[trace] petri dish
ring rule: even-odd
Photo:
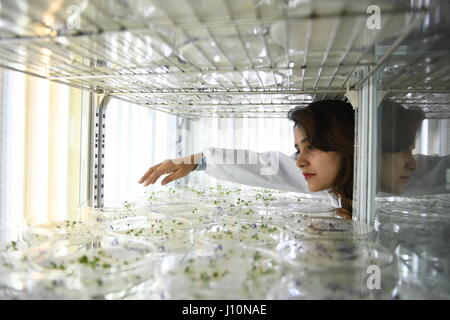
[[[426,244],[408,245],[402,244],[398,246],[395,252],[399,263],[399,272],[405,282],[411,284],[418,284],[425,289],[427,294],[425,298],[429,298],[450,299],[450,246],[446,243],[439,243],[435,242]]]
[[[199,252],[194,250],[185,254],[166,257],[161,263],[158,275],[160,282],[160,299],[263,299],[270,285],[274,283],[280,276],[279,264],[276,258],[270,251],[233,246],[233,247],[222,248],[213,252]]]
[[[386,222],[407,222],[405,223],[416,221],[414,222],[437,221],[445,221],[446,223],[450,223],[450,216],[448,210],[440,208],[432,208],[420,205],[384,205],[377,210],[377,214],[376,219],[379,223]]]
[[[25,271],[15,271],[5,274],[0,274],[0,300],[71,300],[75,299],[80,300],[89,298],[84,288],[71,281],[63,271],[44,271],[29,270]]]
[[[126,218],[136,216],[137,214],[135,209],[123,207],[109,207],[101,208],[85,207],[80,208],[81,216],[81,220],[83,221],[97,223],[97,224],[108,223],[112,221]]]
[[[439,242],[446,242],[450,241],[450,224],[440,223],[422,223],[415,220],[407,223],[395,222],[388,222],[376,223],[377,237],[379,241],[387,246],[395,248],[400,243],[407,245],[428,244]]]
[[[175,203],[160,204],[151,206],[151,211],[158,214],[171,217],[178,217],[186,219],[193,220],[199,219],[200,220],[204,220],[214,215],[214,207],[198,204],[200,203],[193,204],[189,204],[181,202],[173,202]]]
[[[28,251],[30,247],[26,243],[22,242],[13,242],[13,245],[9,244],[5,247],[0,250],[0,273],[8,273],[13,271],[24,270],[28,270],[32,269],[32,265],[30,264],[30,260],[28,256]]]
[[[269,289],[266,298],[273,300],[372,300],[397,299],[395,288],[396,290],[397,281],[395,277],[391,277],[381,276],[379,284],[373,282],[366,270],[355,270],[351,268],[341,268],[343,269],[323,270],[305,270],[295,274],[291,274],[282,278]],[[379,290],[375,286],[380,288]]]
[[[343,268],[347,267],[356,269],[359,268],[366,269],[372,265],[376,265],[382,268],[386,268],[394,263],[394,257],[392,253],[386,249],[368,242],[358,241],[354,241],[351,239],[335,239],[319,240],[306,240],[300,241],[292,240],[281,243],[276,248],[281,260],[284,264],[283,270],[287,270],[286,272],[305,269]]]
[[[66,220],[62,221],[55,221],[31,227],[24,228],[23,236],[26,241],[33,244],[38,244],[39,242],[58,239],[81,239],[86,237],[99,236],[104,235],[104,228],[100,225],[91,222],[87,222],[80,220]]]
[[[32,256],[33,248],[24,242],[14,242],[13,246],[9,245],[0,251],[0,300],[24,300],[37,299],[41,300],[46,299],[56,300],[67,299],[79,299],[88,298],[84,294],[82,288],[73,285],[63,272],[58,270],[44,270],[32,263]]]
[[[450,208],[450,199],[448,195],[442,194],[435,195],[431,195],[416,197],[380,197],[376,199],[377,206],[381,207],[385,205],[398,206],[398,205],[409,206],[420,206],[432,209],[446,209]]]
[[[156,248],[158,253],[167,253],[186,250],[190,248],[193,244],[193,224],[190,220],[174,217],[160,217],[137,217],[114,221],[108,226],[108,233],[112,235],[130,236],[144,241],[151,242]]]
[[[286,204],[282,203],[274,206],[278,207],[282,207],[296,215],[307,217],[336,217],[336,208],[327,204],[323,203],[294,203]]]
[[[154,281],[154,272],[157,250],[151,243],[128,237],[106,236],[72,240],[60,240],[47,242],[33,249],[29,254],[32,264],[39,268],[42,272],[60,271],[65,273],[66,278],[83,288],[90,299],[124,299],[132,297],[136,287],[146,285],[149,294]]]
[[[444,296],[428,288],[421,283],[417,281],[406,281],[400,280],[395,290],[395,295],[397,299],[402,300],[436,300],[449,299],[449,297]]]
[[[412,245],[423,243],[433,243],[437,241],[445,241],[450,240],[450,216],[447,212],[447,209],[437,208],[431,208],[415,205],[385,205],[378,209],[374,225],[378,233],[378,240],[386,245],[393,247],[399,244]]]
[[[216,208],[217,215],[219,215],[223,217],[225,221],[232,222],[238,221],[241,222],[247,222],[274,223],[276,222],[281,223],[287,220],[287,217],[293,216],[290,213],[280,210],[265,207],[251,206],[232,206],[228,207]]]
[[[449,249],[448,245],[443,243],[435,244],[420,245],[409,245],[401,244],[396,248],[395,252],[398,268],[398,274],[402,281],[403,292],[414,299],[450,299],[449,262]]]
[[[373,236],[374,232],[370,226],[364,223],[348,219],[329,217],[310,217],[306,218],[299,218],[290,221],[286,228],[298,235],[298,238],[342,238],[365,239]]]
[[[279,243],[293,238],[292,233],[274,224],[251,222],[227,222],[223,223],[214,223],[208,226],[206,226],[195,234],[195,243],[208,244],[214,247],[221,246],[227,246],[239,244],[260,248],[275,248]]]

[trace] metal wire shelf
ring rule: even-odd
[[[378,63],[372,53],[374,44],[388,42],[407,36],[410,32],[406,18],[411,16],[411,1],[375,1],[382,8],[384,23],[382,29],[369,30],[365,25],[367,18],[367,9],[374,1],[336,0],[307,1],[257,0],[178,0],[96,1],[76,0],[60,2],[47,0],[10,2],[3,4],[0,13],[0,66],[16,70],[80,88],[106,94],[135,103],[177,114],[196,116],[214,114],[221,116],[243,116],[251,113],[253,105],[258,103],[266,116],[274,116],[292,106],[293,102],[283,97],[301,93],[312,97],[294,102],[300,104],[324,98],[341,98],[346,89],[359,83],[362,68]],[[428,9],[422,6],[413,9],[414,13],[419,15]],[[395,89],[404,89],[393,79],[390,85]],[[437,75],[445,77],[444,71],[436,70]]]

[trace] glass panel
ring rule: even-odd
[[[379,241],[396,252],[401,280],[406,285],[418,285],[424,289],[417,298],[440,298],[449,296],[450,270],[449,242],[450,228],[450,152],[448,138],[450,134],[449,120],[450,92],[448,71],[450,64],[450,46],[448,41],[449,33],[449,23],[443,15],[449,10],[449,3],[444,1],[436,1],[421,22],[384,62],[379,69],[376,79],[377,115],[378,132],[377,155],[377,183],[375,226],[378,232]],[[385,57],[390,43],[377,46],[376,50],[378,58]]]

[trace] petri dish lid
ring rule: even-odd
[[[429,271],[433,270],[446,276],[450,284],[450,246],[447,241],[446,243],[433,242],[431,243],[425,243],[419,244],[413,249],[417,254],[422,261],[430,265]]]
[[[91,297],[101,296],[115,292],[128,289],[149,280],[153,279],[155,264],[157,260],[157,249],[151,243],[128,237],[110,236],[71,240],[64,240],[50,241],[30,250],[28,257],[32,264],[44,272],[58,270],[63,272],[74,281],[85,287]]]
[[[295,267],[316,269],[319,268],[342,268],[346,267],[359,268],[366,268],[371,265],[384,266],[391,264],[394,260],[393,254],[382,248],[374,245],[368,242],[354,241],[351,239],[334,239],[320,240],[317,239],[313,240],[308,240],[298,241],[292,240],[281,243],[276,248],[282,260]]]
[[[116,221],[110,224],[108,234],[115,235],[128,236],[147,241],[151,241],[152,244],[156,246],[159,253],[166,254],[189,249],[192,245],[193,241],[193,225],[191,221],[185,219],[172,217],[162,217],[149,219],[148,217],[137,217]]]
[[[59,270],[49,271],[40,271],[29,269],[27,270],[14,270],[8,273],[0,273],[0,300],[36,300],[44,300],[89,299],[84,287],[78,283],[74,283],[65,272]]]
[[[292,213],[304,215],[309,216],[317,216],[322,215],[326,216],[335,215],[335,212],[336,208],[330,205],[322,203],[294,203],[286,208],[291,209]]]
[[[290,221],[289,225],[286,226],[287,229],[297,234],[301,237],[308,238],[340,238],[344,237],[357,238],[364,238],[373,234],[372,228],[367,224],[349,219],[329,217],[306,217],[308,218],[301,219],[301,218]]]
[[[251,222],[267,223],[278,222],[286,221],[286,218],[293,215],[289,213],[282,210],[276,209],[270,207],[252,206],[234,206],[232,207],[228,207],[216,208],[217,214],[223,217],[228,221]]]
[[[108,226],[108,230],[113,231],[119,233],[123,233],[127,235],[136,235],[136,229],[145,230],[147,235],[158,235],[181,230],[191,230],[193,223],[189,220],[177,217],[168,217],[160,215],[151,217],[149,216],[144,216],[128,218],[115,221],[111,222]]]
[[[263,247],[268,248],[274,247],[281,242],[287,240],[292,239],[292,233],[274,224],[251,222],[227,222],[225,223],[214,223],[204,228],[196,234],[196,240],[203,244],[210,244],[215,247],[220,246],[226,246],[240,244],[259,248]]]
[[[130,217],[136,216],[136,210],[132,208],[120,207],[111,207],[97,208],[86,206],[80,208],[81,216],[81,221],[91,221],[97,223],[107,223],[111,221],[122,219]]]
[[[163,259],[158,270],[158,277],[163,285],[165,298],[174,299],[209,299],[213,297],[217,299],[263,299],[270,284],[276,281],[280,276],[280,266],[275,254],[269,250],[265,250],[236,246],[222,247],[218,250],[203,252],[195,250],[183,254],[170,256]]]
[[[18,249],[17,248],[11,249],[2,249],[0,252],[0,274],[6,274],[14,271],[25,270],[30,270],[30,260],[28,256],[29,249],[30,248],[26,245]]]
[[[203,217],[213,213],[214,211],[214,207],[209,206],[197,203],[190,204],[182,202],[175,202],[171,203],[167,203],[163,204],[153,205],[149,207],[149,211],[159,214],[164,214],[162,215],[169,216],[180,217],[188,219],[195,219],[199,217]]]
[[[415,206],[423,208],[423,210],[431,210],[436,209],[439,211],[447,211],[450,207],[450,200],[447,195],[434,195],[432,196],[426,196],[418,198],[402,197],[381,197],[376,199],[377,208],[382,208],[388,206],[410,206],[414,207]]]
[[[87,237],[99,236],[104,235],[105,231],[103,227],[92,222],[79,220],[65,220],[63,221],[55,221],[44,224],[24,228],[23,236],[24,240],[33,245],[45,241],[59,239],[80,239]]]
[[[450,215],[446,209],[432,208],[420,205],[384,205],[378,209],[378,218],[381,219],[385,218],[414,219],[441,219],[450,221]]]
[[[395,276],[386,274],[381,276],[380,289],[372,290],[367,285],[370,274],[363,270],[356,271],[352,269],[345,268],[337,270],[307,270],[294,274],[287,275],[279,280],[270,288],[266,297],[267,299],[278,300],[357,300],[388,299],[395,299],[395,290],[397,282]]]

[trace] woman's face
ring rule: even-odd
[[[412,154],[412,147],[409,151],[392,153],[385,153],[382,155],[381,168],[381,188],[383,192],[393,193],[397,195],[403,193],[405,188],[406,183],[410,178],[411,175],[416,168],[416,163],[414,158]]]
[[[298,153],[296,164],[301,170],[308,184],[308,187],[311,192],[315,192],[330,189],[342,165],[342,156],[336,152],[333,151],[327,152],[316,149],[309,144],[304,135],[301,129],[295,126],[294,131],[295,147]]]

